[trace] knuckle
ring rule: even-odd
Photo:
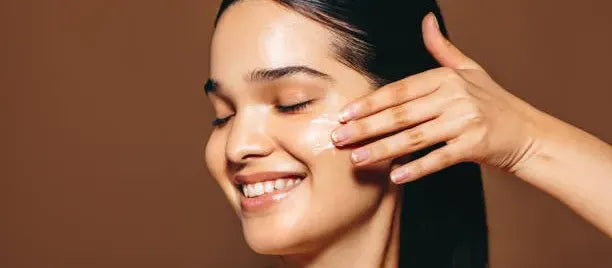
[[[470,105],[469,111],[466,115],[465,117],[466,123],[470,124],[471,125],[482,125],[485,121],[485,117],[483,112],[478,108],[473,105]]]
[[[413,148],[415,148],[421,146],[425,141],[425,133],[420,129],[417,128],[415,129],[410,130],[406,133],[408,142],[408,147]]]
[[[390,108],[391,120],[394,125],[399,126],[406,126],[410,124],[411,124],[410,115],[409,109],[404,105],[400,105],[402,106],[398,106]]]
[[[448,150],[439,150],[433,152],[435,157],[434,157],[439,164],[443,166],[449,166],[453,164],[454,160],[455,157],[453,153],[452,153]]]
[[[475,114],[470,113],[465,115],[461,117],[459,123],[459,127],[463,132],[467,131],[471,131],[470,132],[475,130],[480,131],[480,129],[484,128],[484,120],[482,117]]]
[[[405,99],[406,95],[407,95],[408,81],[407,79],[403,79],[391,84],[391,86],[388,92],[388,98],[391,100],[401,100]]]
[[[424,133],[421,129],[417,128],[408,132],[408,137],[412,140],[420,140],[424,137]]]
[[[367,97],[361,100],[360,107],[365,110],[368,111],[369,111],[375,108],[375,100],[374,102],[373,98]]]
[[[392,92],[400,90],[402,87],[403,89],[404,82],[405,84],[404,79],[390,83],[385,86],[385,90],[388,92]]]

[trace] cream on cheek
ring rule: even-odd
[[[306,115],[302,115],[284,122],[284,126],[285,132],[281,134],[283,142],[287,145],[288,149],[295,150],[294,154],[301,156],[307,162],[313,158],[323,158],[328,156],[335,157],[339,150],[333,143],[331,139],[331,132],[340,125],[339,120],[338,109],[341,107],[338,96],[330,94],[315,104],[317,106],[311,114]]]
[[[277,137],[281,145],[287,150],[289,154],[293,155],[300,161],[308,163],[315,157],[326,155],[335,156],[338,150],[331,140],[331,134],[332,130],[339,125],[338,116],[331,114],[325,113],[313,118],[297,118],[286,121],[277,133]]]
[[[330,138],[330,134],[332,130],[341,124],[338,121],[338,116],[325,113],[311,120],[306,130],[303,134],[304,139],[303,143],[311,146],[311,151],[315,157],[323,153],[330,153],[335,156],[337,149],[333,143]]]

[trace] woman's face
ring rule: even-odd
[[[381,198],[388,188],[389,163],[383,163],[367,169],[355,169],[351,163],[348,148],[334,148],[330,138],[331,131],[337,127],[338,112],[347,103],[374,90],[364,76],[339,62],[332,52],[333,34],[322,25],[271,1],[263,0],[240,1],[225,12],[219,21],[212,41],[211,58],[211,81],[208,96],[214,107],[217,117],[222,119],[212,132],[206,147],[206,163],[211,173],[221,187],[240,218],[246,240],[252,249],[263,254],[288,254],[303,253],[314,250],[357,225],[368,220],[375,212]]]

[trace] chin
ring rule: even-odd
[[[259,232],[254,232],[243,230],[247,244],[253,251],[259,254],[266,255],[285,255],[293,253],[296,251],[295,245],[296,243],[295,239],[291,239],[286,235],[270,234],[269,232],[263,233]]]
[[[316,220],[316,215],[322,212],[316,213],[315,205],[310,202],[310,194],[307,187],[303,187],[300,191],[294,191],[293,196],[274,206],[255,214],[247,214],[243,213],[241,216],[242,228],[245,239],[250,248],[257,253],[267,255],[289,255],[309,252],[315,244],[320,244],[320,234],[326,233],[325,226]]]
[[[243,219],[242,228],[245,239],[249,247],[256,253],[266,255],[285,255],[301,253],[307,251],[306,243],[307,239],[304,236],[308,235],[308,231],[302,225],[296,225],[292,219],[288,218],[283,219],[282,215],[275,215],[264,218],[250,219]],[[300,223],[308,225],[308,223],[299,221]]]

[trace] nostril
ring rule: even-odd
[[[247,160],[251,158],[258,158],[266,155],[263,154],[249,154],[244,156],[243,155],[242,160]]]
[[[229,161],[240,164],[243,164],[247,162],[252,159],[256,159],[267,156],[272,152],[272,146],[267,144],[255,144],[246,144],[238,148],[234,147],[234,150],[227,150],[227,157]]]

